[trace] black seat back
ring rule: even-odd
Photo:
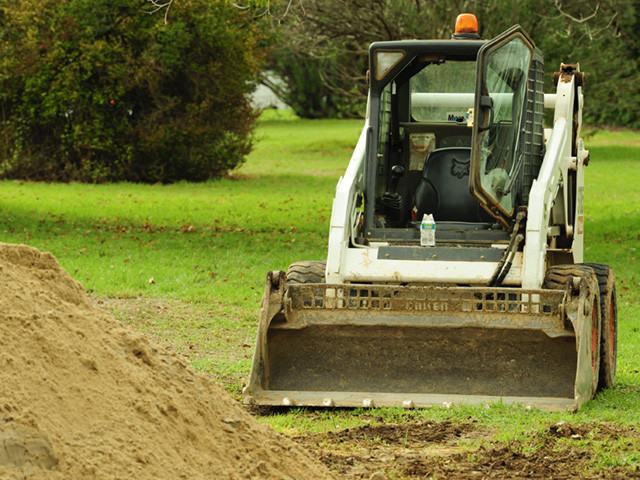
[[[425,162],[420,182],[415,193],[415,202],[418,212],[418,220],[421,220],[424,214],[433,214],[435,221],[481,222],[486,220],[486,215],[482,215],[478,201],[470,194],[469,189],[470,148],[441,148],[432,151]]]

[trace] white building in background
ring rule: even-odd
[[[262,110],[268,108],[287,109],[291,108],[270,88],[263,84],[259,84],[250,96],[252,107],[257,110]],[[267,71],[266,75],[269,82],[276,83],[282,83],[282,80]]]

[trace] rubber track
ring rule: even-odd
[[[286,274],[286,280],[288,284],[299,284],[320,283],[324,283],[325,279],[326,260],[320,261],[306,261],[296,262],[290,265]]]

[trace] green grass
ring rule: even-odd
[[[626,130],[610,132],[600,131],[587,141],[587,146],[590,150],[590,162],[585,175],[585,261],[611,264],[616,274],[619,314],[619,346],[617,388],[603,393],[593,402],[600,408],[593,408],[597,413],[619,409],[638,409],[640,402],[640,273],[638,268],[640,253],[640,190],[637,183],[640,178],[640,164],[637,160],[640,149],[640,133]],[[640,412],[635,420],[640,423]]]
[[[294,260],[323,258],[326,254],[326,236],[336,180],[346,166],[360,129],[360,122],[328,122],[298,121],[293,135],[289,134],[290,122],[275,121],[261,126],[258,132],[259,144],[245,164],[231,178],[202,184],[148,185],[125,184],[101,185],[0,182],[0,239],[5,242],[24,243],[52,252],[66,269],[89,290],[103,296],[129,296],[144,295],[198,301],[216,300],[237,306],[255,307],[262,294],[265,272],[270,269],[285,269]]]
[[[152,185],[116,184],[112,185],[52,184],[10,181],[0,182],[0,240],[10,243],[24,243],[53,253],[65,269],[124,321],[189,357],[195,367],[219,379],[236,397],[249,369],[260,300],[267,270],[284,269],[293,261],[325,258],[332,197],[337,180],[346,167],[361,129],[361,121],[307,121],[272,111],[258,123],[256,148],[246,161],[230,178],[199,184]],[[586,173],[585,261],[611,264],[617,275],[620,328],[617,388],[603,392],[577,413],[553,413],[499,405],[426,409],[412,412],[398,409],[364,410],[296,410],[265,415],[262,420],[284,432],[325,431],[373,422],[406,421],[411,419],[460,420],[472,419],[496,429],[498,441],[525,440],[552,422],[608,422],[632,425],[640,424],[640,273],[638,269],[640,194],[637,184],[640,174],[640,134],[632,131],[600,131],[586,138],[592,157]],[[601,455],[602,465],[640,462],[636,450],[592,445]]]

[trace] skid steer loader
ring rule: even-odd
[[[370,86],[365,124],[344,177],[337,184],[330,224],[327,262],[297,262],[286,272],[269,271],[260,314],[257,343],[250,378],[242,398],[246,404],[348,407],[398,406],[413,407],[502,401],[553,409],[575,409],[615,381],[617,340],[617,311],[614,275],[607,265],[583,264],[584,169],[590,159],[580,136],[584,77],[578,65],[563,65],[555,76],[556,94],[543,94],[543,56],[523,29],[517,25],[488,42],[478,37],[475,16],[462,14],[451,40],[377,42],[370,46]],[[422,245],[424,223],[435,230],[435,245]],[[544,108],[554,109],[553,128],[543,128]]]

